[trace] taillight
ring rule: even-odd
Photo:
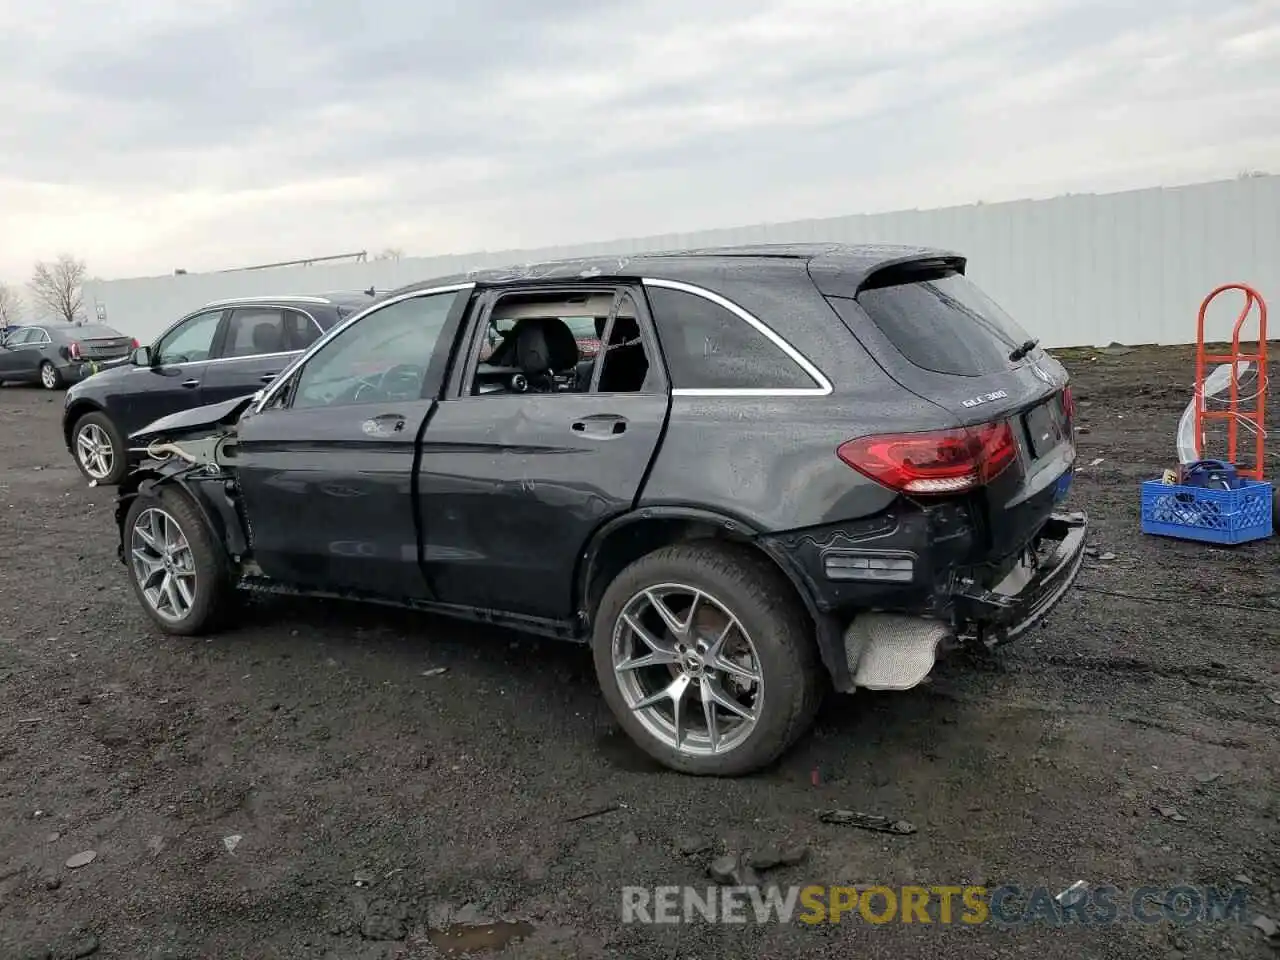
[[[72,341],[69,348],[70,359],[79,359],[81,356],[81,349],[80,344],[76,341]]]
[[[136,350],[140,348],[140,344],[136,337],[131,340],[131,349]]]
[[[836,452],[843,462],[872,479],[903,493],[936,494],[964,492],[989,483],[1016,460],[1017,450],[1014,436],[1007,420],[973,427],[930,432],[865,437],[845,442]]]
[[[1073,427],[1076,411],[1075,404],[1071,388],[1069,386],[1064,389],[1062,396],[1062,403],[1065,416],[1069,427]]]

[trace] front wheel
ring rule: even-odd
[[[62,379],[61,375],[53,364],[46,360],[41,363],[39,373],[41,385],[46,389],[51,390],[56,389],[62,385]]]
[[[195,635],[211,631],[220,626],[233,600],[234,587],[231,580],[226,557],[215,535],[188,496],[179,489],[168,487],[138,495],[125,518],[124,538],[128,567],[135,593],[153,622],[166,634]]]
[[[743,546],[720,544],[680,544],[658,550],[627,567],[607,588],[596,615],[593,639],[595,669],[606,700],[622,728],[647,754],[671,769],[695,775],[738,776],[763,768],[780,756],[809,728],[820,704],[824,681],[808,619],[791,586],[768,561]]]
[[[126,444],[119,429],[105,413],[96,411],[87,413],[76,422],[72,435],[72,446],[77,465],[88,480],[104,485],[118,485],[128,471]]]

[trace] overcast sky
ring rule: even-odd
[[[33,261],[69,250],[103,278],[208,269],[393,246],[421,255],[540,246],[781,220],[1188,182],[1280,166],[1280,0],[482,0],[412,3],[401,0],[134,0],[116,5],[89,0],[0,1],[0,279],[25,281]]]

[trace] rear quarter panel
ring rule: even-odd
[[[901,387],[875,363],[813,286],[800,260],[763,265],[755,260],[747,270],[719,269],[706,276],[685,278],[737,303],[791,343],[832,382],[833,392],[827,396],[775,397],[673,395],[668,428],[641,498],[640,506],[681,505],[713,509],[765,532],[780,532],[873,515],[890,506],[896,494],[853,470],[838,458],[835,451],[845,441],[868,433],[926,429],[954,422],[941,409]]]

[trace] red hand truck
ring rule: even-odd
[[[1227,461],[1236,466],[1237,475],[1260,481],[1264,480],[1265,416],[1267,384],[1267,309],[1265,301],[1259,292],[1248,284],[1233,283],[1220,286],[1211,292],[1201,304],[1198,320],[1195,395],[1195,440],[1198,459],[1204,458],[1206,420],[1227,420]],[[1232,289],[1244,292],[1245,302],[1233,328],[1230,354],[1211,354],[1206,351],[1205,334],[1206,313],[1211,302],[1220,295]],[[1208,410],[1203,385],[1208,372],[1207,364],[1232,364],[1228,398],[1223,408]],[[1238,434],[1241,422],[1249,424],[1254,435],[1254,466],[1242,468],[1237,461]],[[1238,377],[1238,363],[1251,360],[1257,368],[1256,391],[1252,397],[1241,398]],[[1257,353],[1241,353],[1241,330],[1256,305],[1258,309]]]

